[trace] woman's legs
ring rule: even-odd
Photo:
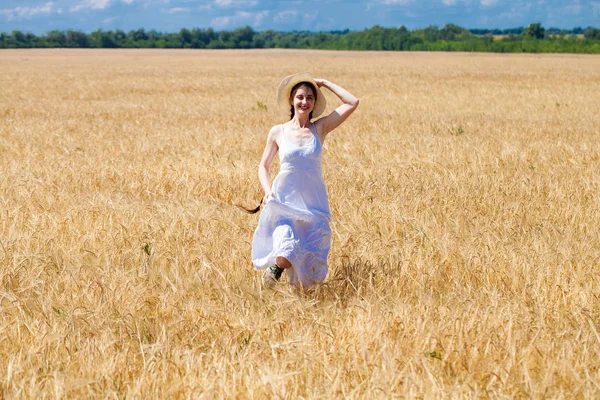
[[[290,225],[283,224],[274,229],[273,235],[273,247],[276,252],[282,254],[291,255],[294,251],[294,234]],[[281,255],[276,257],[275,264],[267,268],[263,274],[262,280],[265,287],[272,287],[279,281],[282,274],[285,269],[292,268],[292,264],[287,257]]]

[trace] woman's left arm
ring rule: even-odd
[[[359,105],[359,99],[357,98],[345,89],[335,84],[324,79],[314,79],[315,83],[320,87],[325,87],[335,94],[342,102],[343,104],[338,107],[329,115],[318,120],[316,123],[323,138],[330,132],[336,128],[348,118]]]

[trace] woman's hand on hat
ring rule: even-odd
[[[323,79],[315,78],[314,80],[315,82],[319,88],[325,85],[325,80]]]

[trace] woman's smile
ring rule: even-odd
[[[294,99],[294,105],[297,111],[304,113],[309,113],[313,110],[315,102],[315,98],[313,92],[309,89],[304,87],[300,87],[296,92]]]

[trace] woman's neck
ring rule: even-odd
[[[303,118],[296,115],[292,118],[291,122],[293,126],[300,129],[303,128],[307,128],[310,124],[310,119],[308,118]]]

